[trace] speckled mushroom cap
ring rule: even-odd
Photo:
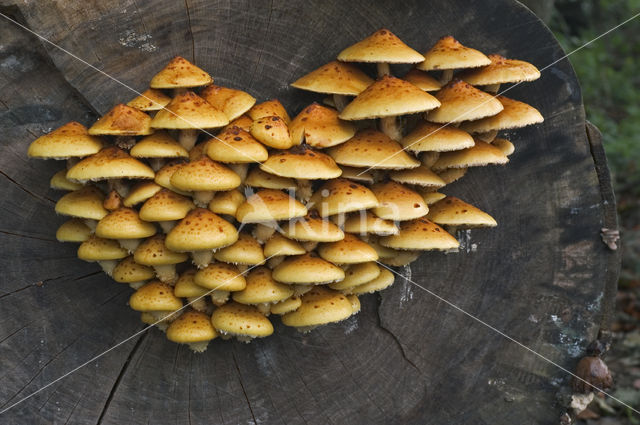
[[[347,166],[358,167],[370,167],[378,169],[402,169],[419,167],[420,163],[417,159],[405,152],[400,144],[393,140],[383,133],[373,129],[365,129],[359,131],[355,136],[346,142],[328,149],[327,152],[338,164]]]
[[[368,262],[378,260],[378,253],[368,244],[352,234],[346,233],[341,241],[320,243],[317,250],[320,257],[335,264],[348,264]]]
[[[170,184],[175,187],[183,191],[224,191],[233,189],[237,187],[241,184],[241,178],[237,174],[227,167],[207,157],[204,157],[199,160],[183,164],[182,166],[177,168],[170,178]]]
[[[264,116],[253,121],[249,130],[252,136],[265,145],[277,149],[288,149],[294,145],[288,126],[284,119],[278,116]]]
[[[206,151],[208,147],[208,141],[209,140],[197,143],[194,147],[189,150],[189,161],[196,161],[200,159],[205,156],[206,156]]]
[[[435,188],[439,188],[444,186],[447,184],[441,178],[427,167],[423,166],[419,166],[419,167],[407,170],[396,170],[391,172],[389,176],[394,181],[400,183]]]
[[[238,240],[233,244],[219,250],[214,253],[214,258],[219,261],[234,264],[251,265],[264,264],[265,258],[262,247],[255,238],[244,232],[240,232],[238,236]]]
[[[263,189],[248,197],[245,202],[238,207],[236,214],[236,219],[243,223],[255,223],[285,220],[306,215],[308,209],[302,204],[282,191],[270,189]]]
[[[92,232],[91,230],[82,220],[74,218],[69,220],[65,222],[57,229],[56,234],[56,239],[61,242],[83,242],[88,239]]]
[[[344,271],[335,265],[321,258],[311,254],[303,254],[305,255],[293,256],[287,258],[273,270],[273,278],[279,282],[291,284],[314,284],[316,285],[340,281],[344,279]]]
[[[400,224],[400,231],[397,235],[384,236],[379,239],[379,243],[385,247],[403,250],[441,250],[458,249],[459,243],[454,237],[436,224],[424,218],[420,218],[412,220],[405,221]]]
[[[104,195],[99,189],[94,186],[87,186],[77,190],[66,194],[58,200],[55,206],[55,210],[57,214],[89,219],[100,220],[109,213],[103,206]]]
[[[294,118],[289,127],[293,145],[301,144],[303,140],[310,146],[318,148],[324,148],[336,145],[344,142],[354,136],[356,129],[352,123],[338,119],[338,112],[334,109],[325,107],[315,102],[305,108]]]
[[[209,74],[203,70],[182,57],[176,56],[159,72],[151,79],[150,88],[161,89],[184,88],[203,86],[210,84],[214,81]]]
[[[209,341],[218,337],[218,333],[214,328],[208,315],[202,312],[193,310],[189,310],[181,315],[169,325],[166,331],[167,339],[173,342],[184,344]]]
[[[191,196],[190,192],[181,190],[177,188],[171,184],[171,178],[176,171],[185,165],[185,163],[180,161],[173,161],[166,164],[156,172],[154,180],[155,183],[160,186],[173,191],[182,195]]]
[[[194,277],[194,282],[198,285],[211,290],[230,291],[238,291],[243,290],[246,286],[246,281],[244,275],[239,271],[237,267],[231,264],[219,262],[213,262],[206,267],[197,271]]]
[[[429,213],[427,216],[428,219],[440,225],[448,225],[467,228],[480,227],[494,227],[498,225],[493,217],[474,206],[463,201],[455,197],[449,196],[444,199],[432,205]]]
[[[66,178],[67,169],[63,169],[55,173],[50,180],[49,184],[52,189],[61,190],[73,191],[81,189],[83,186],[83,184],[76,182],[70,180]]]
[[[205,152],[213,160],[228,163],[243,163],[260,162],[265,161],[268,157],[267,149],[249,133],[237,127],[228,127],[220,133],[215,138],[209,139]]]
[[[128,255],[127,250],[123,249],[116,240],[101,238],[95,235],[90,235],[88,239],[79,246],[77,253],[78,258],[87,261],[96,261],[115,260],[124,258]]]
[[[401,139],[401,143],[405,149],[416,152],[429,151],[442,152],[460,150],[474,146],[474,139],[466,132],[450,125],[445,126],[438,124],[422,121],[411,132]]]
[[[100,151],[103,146],[103,142],[100,138],[89,135],[86,127],[77,122],[70,122],[34,140],[30,145],[27,153],[29,157],[47,159],[51,158],[58,159],[64,159],[72,157],[82,157],[91,155]]]
[[[274,314],[282,315],[295,310],[301,306],[302,302],[299,296],[293,296],[287,299],[271,305],[270,312]]]
[[[116,281],[122,283],[131,283],[144,281],[155,278],[155,271],[150,267],[136,263],[133,256],[129,256],[118,263],[115,267],[112,273],[112,278]]]
[[[351,64],[338,61],[332,61],[305,75],[290,85],[299,89],[320,93],[346,95],[357,95],[373,83],[373,80],[358,68]]]
[[[378,200],[370,189],[346,179],[339,178],[327,182],[320,187],[312,196],[310,200],[311,208],[317,211],[323,217],[360,210],[372,208],[378,205]]]
[[[370,262],[366,262],[348,265],[344,267],[345,273],[345,279],[339,282],[335,282],[328,285],[330,289],[339,290],[345,290],[368,282],[376,278],[380,275],[381,269],[374,260]]]
[[[213,199],[210,202],[208,206],[209,210],[217,214],[226,214],[235,217],[238,207],[245,201],[245,197],[241,191],[237,189],[232,189],[234,190],[216,192]]]
[[[414,68],[407,72],[403,78],[404,80],[425,91],[430,92],[439,90],[443,86],[440,82],[426,72]]]
[[[416,63],[421,62],[425,59],[422,55],[407,45],[399,38],[388,29],[382,28],[364,39],[348,47],[340,52],[337,59],[341,61],[348,62],[391,63]]]
[[[340,176],[342,171],[331,157],[325,154],[306,147],[298,147],[289,150],[272,154],[260,167],[264,171],[284,177],[303,179],[332,179]]]
[[[149,88],[127,103],[127,106],[143,111],[156,111],[161,109],[167,105],[171,101],[170,97],[166,95],[160,90]]]
[[[249,172],[245,180],[245,185],[253,187],[271,189],[293,189],[297,187],[296,183],[294,179],[275,175],[262,170],[258,167],[254,167]]]
[[[118,136],[134,136],[147,135],[151,134],[153,130],[150,125],[151,121],[151,117],[145,113],[139,110],[123,104],[119,104],[114,107],[89,128],[88,133],[95,136],[103,135]]]
[[[238,336],[261,337],[265,337],[273,334],[273,326],[267,317],[258,311],[256,307],[235,302],[229,302],[215,309],[211,319],[213,325],[219,332]]]
[[[317,213],[313,212],[303,217],[294,219],[281,225],[281,233],[288,238],[295,240],[304,241],[331,242],[342,240],[345,236],[343,231],[333,223],[327,219],[320,218]]]
[[[282,316],[282,323],[288,326],[299,327],[304,327],[321,325],[341,321],[351,316],[353,309],[350,301],[341,293],[325,287],[314,287],[301,297],[302,302],[300,307],[296,310]]]
[[[532,81],[540,78],[540,72],[535,66],[527,62],[519,60],[508,59],[496,54],[492,54],[487,56],[491,61],[490,65],[477,69],[469,70],[464,72],[459,75],[461,79],[472,85],[489,85],[507,83],[513,83],[525,81]]]
[[[339,165],[342,171],[341,177],[357,182],[372,183],[374,182],[373,174],[370,169],[365,168],[353,167],[343,165]]]
[[[424,61],[416,65],[416,68],[425,71],[454,69],[473,68],[489,65],[492,61],[478,50],[464,46],[452,36],[445,36],[438,40],[431,49],[424,54]]]
[[[468,120],[475,120],[489,116],[493,116],[503,110],[502,104],[490,94],[486,93],[459,79],[455,79],[450,82],[435,94],[436,98],[440,101],[441,105],[436,109],[429,112],[425,115],[427,120],[435,123],[456,123]]]
[[[251,270],[246,277],[246,287],[242,291],[234,292],[232,295],[233,300],[239,303],[244,304],[275,303],[286,299],[292,296],[294,292],[292,287],[278,282],[273,279],[271,270],[263,266]]]
[[[103,238],[114,239],[133,239],[146,238],[155,234],[157,230],[155,225],[141,220],[136,210],[129,208],[123,207],[110,212],[103,218],[99,221],[95,230],[96,235]]]
[[[349,213],[347,216],[343,226],[345,232],[356,234],[365,234],[388,235],[398,233],[399,229],[393,221],[380,218],[369,211],[360,211]]]
[[[393,273],[384,267],[380,267],[381,272],[378,276],[370,281],[360,285],[353,287],[349,289],[350,294],[354,294],[356,295],[360,294],[371,293],[382,290],[390,286],[394,283],[394,277]]]
[[[129,298],[129,305],[133,310],[140,311],[172,311],[180,309],[183,305],[181,300],[174,295],[173,288],[169,285],[156,280],[152,280],[141,287]]]
[[[159,221],[165,221],[180,220],[186,216],[195,206],[191,199],[166,189],[162,189],[150,198],[146,200],[140,209],[139,215],[142,220],[154,222]]]
[[[404,80],[389,75],[385,75],[372,84],[345,107],[339,115],[340,119],[347,120],[357,120],[395,116],[428,111],[440,106],[440,102],[433,96],[423,90]]]
[[[127,195],[123,201],[123,205],[127,207],[131,207],[145,201],[154,195],[162,189],[162,187],[154,182],[150,181],[144,181],[136,184],[132,187]]]
[[[179,276],[175,284],[174,289],[174,295],[177,297],[183,297],[187,298],[196,297],[200,297],[206,295],[211,291],[195,283],[195,275],[197,271],[194,269],[188,269]]]
[[[404,220],[411,220],[426,215],[429,210],[424,200],[420,194],[399,183],[391,181],[372,185],[371,190],[379,201],[379,205],[372,210],[374,214],[383,219],[403,221]]]
[[[498,96],[497,98],[503,106],[504,109],[499,113],[491,117],[487,117],[479,120],[463,123],[461,127],[463,130],[473,134],[506,129],[518,128],[533,124],[540,123],[545,120],[537,109],[523,102],[507,98],[503,96]]]
[[[380,262],[387,265],[397,267],[401,267],[409,264],[417,260],[421,253],[421,251],[416,251],[404,250],[404,251],[386,248],[390,251],[393,251],[393,255],[380,259]]]
[[[201,97],[190,91],[188,91],[173,98],[169,104],[163,109],[158,112],[151,121],[151,127],[155,128],[174,129],[205,129],[221,127],[227,125],[229,121],[225,114],[211,105]]]
[[[84,159],[76,164],[67,171],[67,178],[72,180],[85,181],[91,180],[91,181],[126,178],[135,179],[153,179],[155,174],[151,168],[145,164],[134,158],[124,151],[116,147],[108,147],[95,154]]]
[[[276,116],[281,118],[285,123],[288,126],[291,120],[286,110],[280,101],[276,99],[272,99],[255,105],[246,113],[253,121],[255,121],[265,117],[269,117]]]
[[[268,257],[286,255],[286,256],[299,255],[306,253],[306,250],[298,242],[285,237],[276,231],[266,242],[263,248],[264,256]]]
[[[231,121],[227,126],[223,127],[222,131],[228,128],[232,127],[236,127],[240,128],[245,131],[249,132],[253,121],[248,115],[244,114]]]
[[[482,166],[492,164],[505,164],[509,161],[507,156],[498,148],[490,144],[476,139],[473,147],[457,151],[442,153],[432,168],[434,171],[438,171],[453,168],[463,168],[477,166]]]
[[[164,130],[159,130],[152,134],[143,138],[134,145],[130,151],[130,155],[137,158],[187,158],[189,154],[187,150],[183,147]]]
[[[420,188],[419,192],[425,201],[428,206],[430,206],[435,203],[445,198],[446,196],[445,194],[435,191],[429,188]]]
[[[248,93],[240,90],[214,85],[210,85],[201,91],[200,96],[216,108],[224,113],[230,121],[238,118],[254,106],[256,99]]]
[[[177,252],[205,250],[211,250],[227,246],[233,244],[238,238],[238,233],[234,226],[214,213],[204,208],[197,208],[193,210],[183,219],[168,233],[165,243],[168,248]]]
[[[169,249],[165,243],[165,235],[157,235],[144,241],[136,248],[134,255],[134,260],[139,264],[154,266],[177,264],[188,260],[188,254],[180,252],[175,252]]]

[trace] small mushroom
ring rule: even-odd
[[[192,351],[198,353],[204,352],[207,348],[209,342],[219,336],[212,324],[210,317],[202,312],[192,310],[184,313],[170,324],[166,331],[167,339],[173,342],[183,344],[187,344]]]
[[[167,284],[155,280],[147,283],[140,287],[129,299],[129,305],[133,310],[150,313],[156,321],[155,323],[161,331],[165,331],[170,323],[177,318],[183,306],[182,301],[178,298],[174,296],[173,288]]]
[[[234,337],[241,342],[249,343],[254,339],[268,336],[273,333],[273,326],[267,317],[263,314],[254,306],[241,304],[233,301],[217,308],[213,313],[211,318],[211,322],[213,326],[218,332],[224,336]]]
[[[136,263],[153,267],[158,278],[162,282],[171,284],[174,283],[177,277],[176,272],[175,265],[185,261],[189,258],[187,254],[173,251],[168,248],[165,243],[165,235],[157,235],[146,240],[138,246],[134,253],[134,259]]]

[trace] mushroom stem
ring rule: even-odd
[[[500,86],[500,84],[490,84],[492,85],[487,85],[483,87],[484,91],[491,94],[497,94],[499,90]]]
[[[209,250],[202,250],[198,251],[194,251],[191,253],[193,262],[196,266],[196,267],[200,269],[205,267],[212,261],[213,257],[213,251]]]
[[[274,256],[267,260],[267,266],[271,269],[273,269],[278,266],[278,265],[284,261],[285,257],[284,255],[277,255],[279,256]]]
[[[208,347],[209,341],[202,341],[198,342],[192,342],[188,344],[189,348],[194,352],[197,353],[201,353],[205,351],[206,351],[207,347]]]
[[[225,304],[228,301],[230,293],[229,291],[219,290],[213,290],[210,295],[210,297],[212,301],[216,306],[220,306]]]
[[[296,284],[294,285],[293,286],[294,292],[293,296],[296,297],[301,296],[312,289],[314,285],[306,285]]]
[[[243,274],[248,270],[249,266],[245,264],[236,264],[236,268],[239,270],[240,274]]]
[[[306,241],[301,243],[302,247],[308,252],[312,251],[318,246],[318,242],[316,241]]]
[[[207,306],[206,299],[203,295],[199,297],[186,297],[187,301],[193,309],[199,311],[204,312],[207,310]]]
[[[379,78],[384,76],[387,75],[391,75],[389,63],[377,63],[377,75]]]
[[[212,191],[196,191],[194,192],[193,193],[193,198],[196,205],[200,207],[207,208],[209,203],[213,198],[216,192]]]
[[[157,265],[153,266],[155,272],[158,279],[164,283],[174,284],[177,277],[175,266],[174,264],[170,264],[166,265]]]
[[[177,88],[174,88],[172,91],[173,98],[174,97],[185,93],[189,90],[185,87],[181,87]]]
[[[453,69],[445,69],[447,70],[443,70],[441,75],[440,82],[443,86],[444,85],[451,81],[453,77]]]
[[[136,282],[133,282],[129,283],[129,285],[132,289],[137,290],[145,284],[145,281],[140,281]]]
[[[118,263],[118,261],[116,260],[99,260],[101,261],[97,261],[103,270],[108,276],[112,276],[113,271]]]
[[[421,156],[421,161],[424,166],[428,168],[430,168],[436,163],[439,158],[440,154],[439,152],[429,151],[428,152],[424,152]]]
[[[83,219],[84,224],[88,226],[91,231],[91,233],[94,233],[97,226],[98,221],[97,220],[85,218],[86,219]]]
[[[318,327],[317,325],[313,325],[311,326],[297,327],[295,328],[298,332],[303,333],[307,333]]]
[[[475,135],[475,137],[485,142],[490,143],[496,138],[498,132],[497,130],[493,130],[488,132],[482,133]]]
[[[126,150],[130,150],[134,145],[135,147],[136,142],[135,138],[130,136],[117,136],[115,139],[115,145],[120,148]]]
[[[254,338],[254,337],[247,335],[237,335],[236,338],[239,342],[247,343],[247,344],[251,342]]]
[[[340,112],[343,110],[346,105],[350,102],[350,98],[348,96],[344,95],[337,94],[333,94],[333,100],[335,108]]]
[[[297,199],[304,203],[308,202],[312,195],[312,188],[311,181],[306,179],[296,179],[297,187],[295,191],[295,195]]]
[[[142,241],[142,239],[118,239],[118,241],[121,247],[127,250],[130,254],[134,252],[140,244]]]
[[[179,142],[186,150],[190,151],[194,146],[196,142],[198,135],[198,129],[184,129],[179,131]]]
[[[111,190],[103,202],[103,206],[106,210],[111,211],[117,210],[122,207],[122,199],[116,190]]]
[[[71,168],[79,162],[83,158],[75,157],[71,157],[66,160],[66,166],[67,170]]]
[[[177,223],[177,220],[173,220],[171,221],[162,221],[158,222],[158,223],[164,232],[165,233],[169,233]]]
[[[127,183],[125,183],[123,179],[109,179],[107,182],[108,190],[110,193],[113,189],[114,190],[124,199],[127,195],[129,191],[129,187]]]
[[[332,222],[337,226],[342,229],[344,228],[344,224],[346,220],[346,214],[343,212],[340,213],[335,215],[331,217]]]
[[[259,223],[255,225],[252,232],[252,236],[261,244],[263,244],[274,234],[277,223],[275,222],[267,222],[263,223]]]
[[[270,310],[271,304],[269,303],[260,303],[256,305],[257,310],[259,311],[266,316],[269,316],[270,314]]]
[[[241,163],[239,164],[227,164],[227,166],[237,174],[239,175],[242,183],[244,183],[245,180],[248,172],[248,164],[246,163]]]
[[[389,137],[394,140],[399,141],[402,137],[402,132],[400,126],[398,125],[396,117],[392,116],[393,117],[384,117],[380,118],[379,127],[381,132],[382,132]]]
[[[149,164],[151,168],[155,171],[159,170],[163,166],[164,166],[166,162],[166,158],[149,158]]]

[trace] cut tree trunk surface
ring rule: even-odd
[[[274,319],[275,335],[248,345],[215,340],[204,354],[193,354],[186,348],[169,342],[153,328],[116,348],[2,415],[1,424],[73,423],[138,424],[260,423],[357,424],[504,424],[557,423],[563,410],[554,396],[569,380],[569,375],[400,277],[393,287],[380,294],[362,297],[363,312],[343,322],[302,335]],[[532,103],[545,116],[544,124],[508,133],[517,150],[507,166],[477,169],[444,190],[490,212],[499,222],[498,228],[462,233],[463,249],[458,254],[427,253],[400,273],[571,371],[598,330],[609,325],[619,261],[618,253],[607,249],[598,236],[602,227],[616,228],[615,203],[598,131],[586,125],[579,86],[569,62],[564,60],[543,71],[540,80],[513,88],[506,96]],[[449,34],[482,51],[530,61],[541,69],[565,54],[546,27],[521,4],[505,0],[469,3],[463,0],[382,2],[328,0],[301,2],[270,1],[95,1],[69,2],[0,0],[3,12],[140,92],[152,76],[175,55],[181,55],[213,74],[216,83],[249,91],[260,100],[278,97],[293,114],[320,97],[290,88],[288,83],[333,59],[341,49],[385,26],[418,50],[425,51],[441,36]],[[138,315],[125,305],[132,290],[107,278],[97,266],[75,259],[76,245],[55,242],[55,229],[64,219],[55,215],[52,206],[61,193],[48,189],[49,176],[65,166],[62,162],[27,160],[26,149],[32,139],[73,119],[88,125],[113,105],[135,97],[135,93],[0,17],[0,243],[2,247],[0,287],[0,409],[4,409],[143,328]],[[400,76],[407,67],[391,67]]]

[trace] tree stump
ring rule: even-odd
[[[202,356],[167,341],[162,333],[151,328],[0,416],[4,424],[95,423],[116,424],[221,423],[504,424],[557,423],[564,408],[555,401],[555,393],[570,380],[564,372],[400,277],[393,287],[380,294],[362,297],[363,312],[343,323],[300,334],[275,320],[275,336],[248,344],[215,340]],[[517,150],[507,166],[472,170],[462,181],[444,189],[494,215],[500,226],[463,234],[465,248],[456,254],[428,253],[400,273],[571,371],[589,341],[610,324],[619,260],[618,252],[609,250],[600,240],[601,227],[616,228],[615,203],[598,131],[586,124],[578,82],[567,59],[543,71],[540,80],[516,87],[506,95],[534,105],[545,116],[544,124],[508,133]],[[288,87],[298,77],[333,59],[341,49],[384,26],[422,52],[441,36],[449,34],[482,51],[530,61],[541,69],[565,55],[550,32],[524,5],[506,0],[472,3],[460,0],[384,2],[326,0],[301,2],[221,1],[200,0],[141,2],[122,0],[69,2],[0,0],[1,10],[48,39],[140,92],[152,76],[174,55],[181,55],[212,73],[216,83],[249,91],[260,100],[279,97],[292,114],[319,97]],[[75,245],[55,242],[55,228],[65,220],[52,210],[59,193],[48,188],[48,179],[64,164],[26,159],[27,144],[40,135],[73,119],[88,124],[115,104],[136,97],[129,89],[0,17],[0,191],[1,224],[0,331],[0,406],[4,409],[142,329],[139,316],[125,305],[132,290],[107,278],[95,265],[76,260]],[[407,67],[392,67],[400,76]]]

